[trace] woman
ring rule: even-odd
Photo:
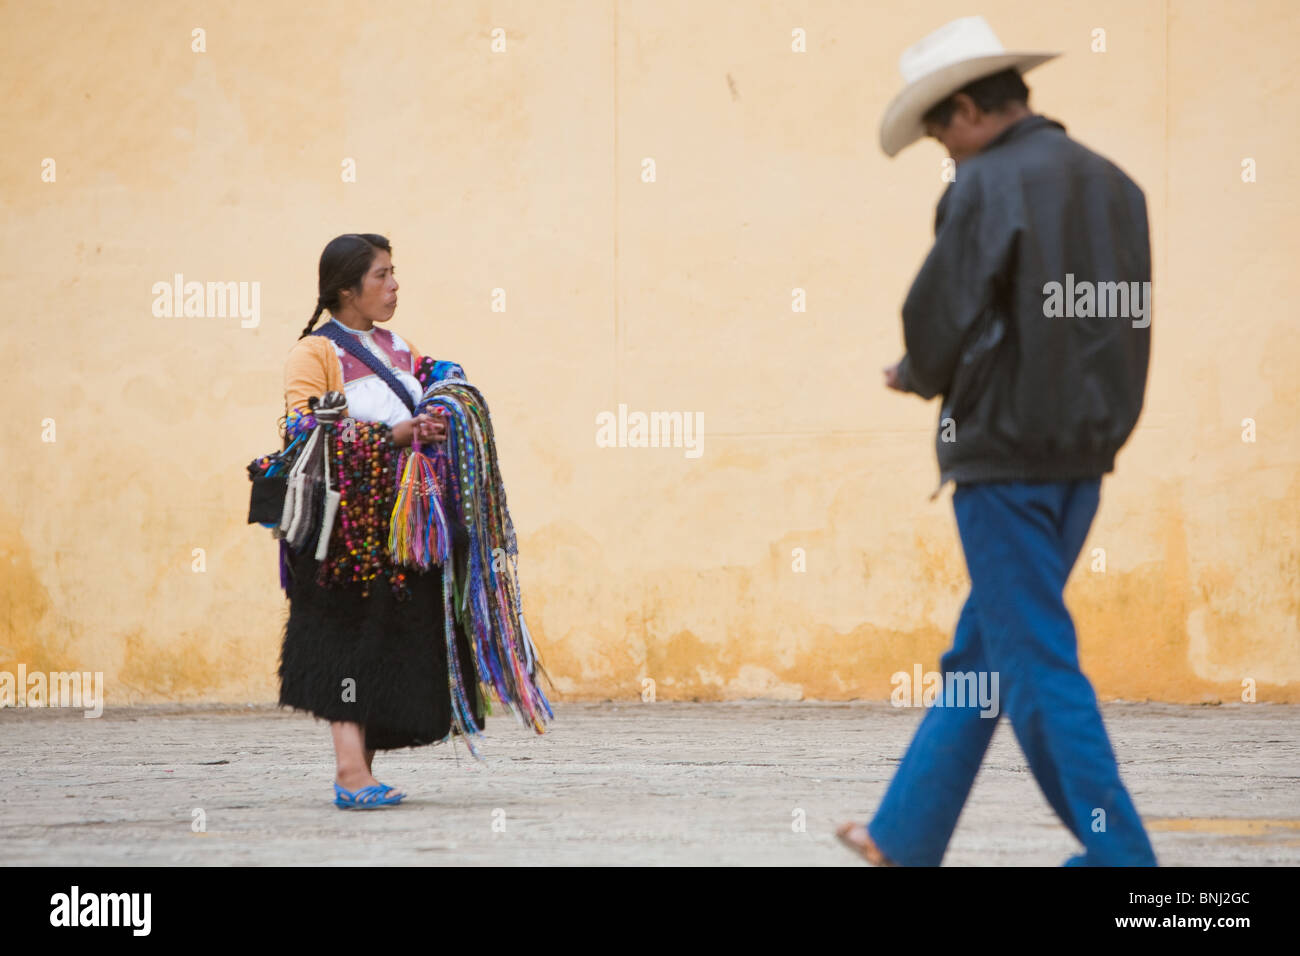
[[[416,442],[446,441],[447,424],[435,415],[414,416],[394,389],[400,384],[416,404],[424,391],[415,374],[421,357],[410,343],[384,327],[396,310],[398,289],[388,241],[380,235],[339,235],[325,247],[319,262],[319,296],[315,312],[288,357],[285,373],[286,412],[309,413],[308,398],[342,391],[348,402],[336,430],[347,429],[347,464],[338,466],[343,495],[339,515],[356,514],[367,494],[372,524],[366,531],[371,561],[347,556],[358,554],[357,545],[336,526],[323,569],[311,546],[288,552],[290,608],[283,635],[280,704],[330,720],[336,757],[335,803],[342,808],[369,808],[398,804],[405,794],[373,777],[374,751],[427,745],[445,739],[452,732],[441,569],[393,568],[383,552],[395,493],[393,477],[397,451]],[[455,627],[460,671],[477,725],[482,727],[482,708],[470,645],[458,623]],[[314,327],[325,309],[338,329],[323,328],[324,333],[350,335],[392,374],[383,375]]]

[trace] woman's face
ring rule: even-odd
[[[383,250],[378,250],[367,273],[363,278],[361,292],[358,297],[348,290],[350,303],[362,317],[376,323],[386,322],[393,316],[397,303],[397,292],[399,287],[394,274],[390,253]]]

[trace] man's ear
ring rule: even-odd
[[[977,123],[983,111],[967,93],[955,93],[953,98],[955,106],[953,118],[960,116],[967,125],[973,125]]]

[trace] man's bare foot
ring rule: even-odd
[[[844,844],[852,849],[874,866],[897,866],[894,862],[887,858],[871,839],[865,827],[857,823],[847,822],[840,825],[836,830],[836,835]]]

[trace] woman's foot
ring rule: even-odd
[[[372,774],[372,762],[376,751],[365,747],[365,729],[355,722],[335,721],[330,724],[336,753],[336,784],[350,792],[370,786],[382,785]],[[393,797],[404,796],[402,791],[394,789],[388,795]]]
[[[349,771],[339,771],[336,775],[336,783],[341,787],[350,792],[355,792],[360,789],[370,786],[383,785],[373,775],[368,768]],[[397,788],[393,788],[388,795],[393,797],[404,796],[404,792]]]
[[[865,827],[857,823],[847,822],[839,826],[836,830],[836,834],[839,839],[873,865],[878,866],[897,866],[894,862],[888,859],[878,847],[874,844]]]

